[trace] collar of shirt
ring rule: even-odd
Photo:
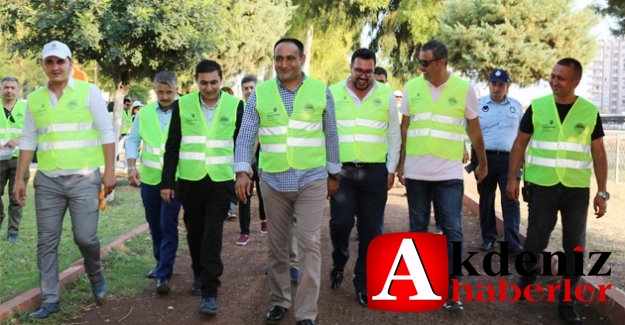
[[[200,94],[200,102],[202,109],[213,110],[215,110],[217,105],[218,105],[220,97],[217,101],[215,105],[216,106],[209,106],[205,103]]]
[[[282,88],[287,91],[294,93],[297,93],[304,81],[307,77],[305,73],[304,72],[300,72],[302,73],[302,79],[299,85],[292,91],[284,85],[280,79],[276,77],[278,87]]]
[[[509,97],[507,96],[505,96],[503,101],[499,103],[494,101],[490,95],[488,95],[487,103],[489,103],[499,105],[505,105],[509,104]]]

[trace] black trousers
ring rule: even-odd
[[[219,278],[223,272],[223,264],[221,258],[223,223],[227,216],[231,197],[234,192],[234,181],[215,182],[208,175],[201,180],[197,181],[180,180],[180,197],[184,211],[184,221],[187,231],[187,239],[191,257],[194,278],[202,284],[202,297],[216,297],[220,282]]]

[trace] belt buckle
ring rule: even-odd
[[[362,168],[366,166],[362,163],[358,162],[355,162],[353,163],[356,168]]]

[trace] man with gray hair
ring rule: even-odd
[[[22,217],[22,208],[14,199],[10,194],[13,190],[15,180],[19,150],[18,146],[20,133],[23,125],[26,102],[19,99],[19,81],[14,77],[9,76],[2,79],[1,84],[1,91],[4,114],[0,114],[0,228],[5,217],[3,204],[1,199],[8,181],[9,198],[7,234],[8,241],[12,243],[19,243],[19,227]],[[24,182],[28,184],[29,174],[27,170],[24,175]]]
[[[38,240],[37,253],[42,305],[37,311],[29,314],[29,318],[40,319],[60,311],[60,286],[58,272],[58,252],[64,216],[69,208],[71,218],[73,237],[84,259],[84,268],[90,280],[92,292],[98,302],[105,298],[107,286],[100,257],[100,241],[97,234],[99,217],[98,196],[102,187],[108,196],[116,186],[114,163],[115,155],[115,136],[101,92],[95,85],[71,78],[73,64],[71,52],[67,44],[53,40],[42,48],[42,67],[49,80],[47,84],[29,95],[20,145],[20,150],[13,194],[15,200],[22,206],[26,203],[26,184],[23,179],[37,149],[38,167],[34,180]],[[103,164],[104,168],[103,176],[99,170]]]
[[[167,71],[161,71],[154,77],[154,88],[157,98],[157,102],[149,104],[141,109],[134,121],[126,142],[126,157],[128,169],[128,176],[131,186],[140,187],[146,218],[149,224],[153,247],[153,254],[156,260],[156,266],[148,272],[147,277],[156,279],[156,293],[161,294],[166,294],[170,292],[170,279],[172,275],[179,240],[178,235],[178,217],[181,204],[179,199],[175,197],[169,202],[164,202],[160,195],[160,189],[164,150],[172,114],[171,105],[177,97],[177,79],[174,73]],[[143,141],[143,148],[140,154],[140,164],[137,169],[137,162],[141,141]]]

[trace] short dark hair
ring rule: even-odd
[[[123,101],[124,105],[126,103],[131,103],[132,101],[133,100],[129,97],[125,97]]]
[[[201,73],[208,73],[212,72],[217,71],[220,79],[223,79],[222,75],[222,71],[221,66],[215,61],[206,59],[201,61],[196,65],[194,77],[197,78],[198,74]]]
[[[448,61],[448,51],[444,43],[441,41],[437,39],[433,39],[429,41],[422,45],[420,51],[424,52],[428,50],[432,51],[432,53],[434,57],[434,59],[445,59],[445,61]]]
[[[1,84],[8,81],[12,82],[16,82],[18,85],[20,84],[17,78],[12,76],[7,76],[3,78],[0,83]]]
[[[300,56],[303,55],[304,51],[304,46],[302,42],[297,39],[293,38],[282,38],[275,43],[274,48],[274,53],[277,46],[282,43],[292,43],[296,45],[299,51]]]
[[[568,57],[566,58],[561,59],[556,63],[559,65],[567,66],[573,68],[573,69],[578,80],[581,80],[582,74],[582,67],[581,63],[577,60],[573,58]]]
[[[387,70],[381,67],[375,67],[374,70],[374,74],[377,75],[384,75],[385,78],[388,78],[388,75]]]
[[[246,83],[253,82],[256,84],[257,83],[257,79],[256,76],[252,75],[245,75],[242,80],[241,82],[241,86],[242,85]]]
[[[233,95],[234,93],[233,89],[229,87],[225,86],[220,89],[220,90],[229,94]]]
[[[365,48],[360,48],[353,53],[351,59],[351,64],[353,64],[354,63],[356,58],[359,58],[365,60],[373,60],[375,66],[376,62],[376,58],[375,54],[372,50]]]

